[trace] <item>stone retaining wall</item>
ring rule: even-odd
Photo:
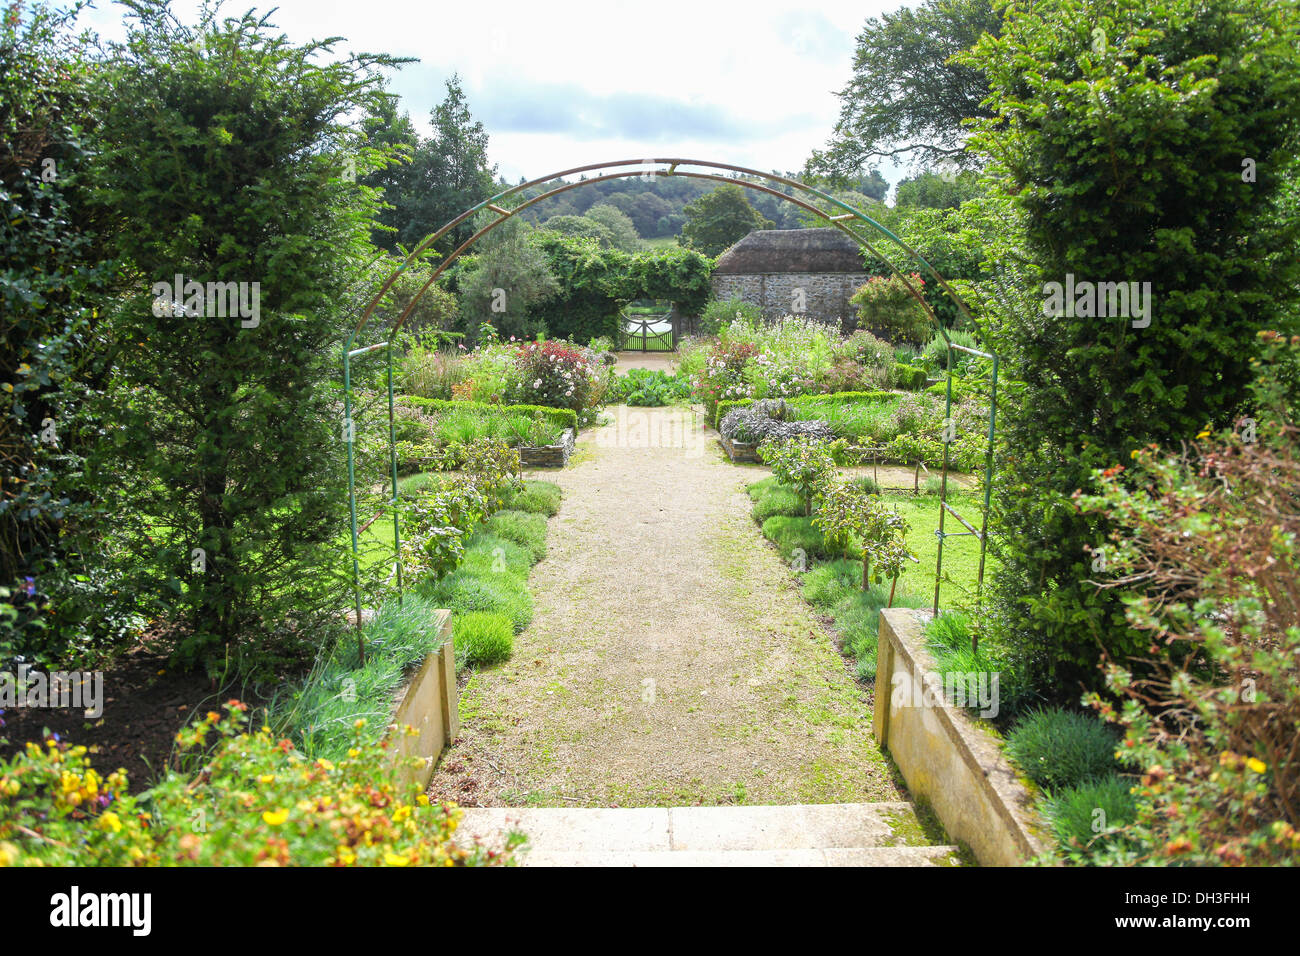
[[[910,608],[882,609],[879,629],[874,722],[874,735],[898,765],[914,797],[929,801],[952,839],[966,843],[982,865],[1006,866],[1022,864],[1042,852],[1045,846],[1037,834],[1039,823],[1031,807],[1031,796],[993,737],[974,722],[965,709],[950,704],[925,644],[922,614]]]

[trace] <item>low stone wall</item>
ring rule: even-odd
[[[576,446],[576,433],[574,429],[568,428],[557,445],[525,447],[519,448],[521,465],[528,468],[547,467],[564,467]]]
[[[774,318],[789,314],[799,314],[844,328],[856,321],[857,309],[848,300],[869,278],[867,272],[856,273],[808,273],[714,274],[711,281],[713,297],[718,300],[738,297],[761,308],[765,318]]]
[[[910,608],[882,609],[879,631],[874,723],[875,737],[894,759],[914,796],[930,802],[951,838],[968,845],[982,865],[1006,866],[1022,864],[1043,851],[1044,845],[1037,834],[1038,823],[1031,807],[1031,797],[994,739],[974,722],[964,709],[950,704],[925,645],[922,616]]]
[[[718,440],[732,462],[753,463],[761,462],[757,452],[757,444],[734,442],[721,435]]]
[[[442,642],[438,649],[430,653],[398,696],[398,702],[388,729],[391,759],[397,766],[397,779],[400,784],[414,784],[423,789],[428,786],[438,759],[444,748],[452,743],[459,730],[458,699],[450,611],[440,610],[436,619]],[[411,765],[408,758],[418,758],[420,763]],[[410,733],[405,730],[409,726],[414,732]]]

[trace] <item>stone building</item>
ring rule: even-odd
[[[834,323],[847,331],[856,324],[856,308],[849,303],[849,297],[869,278],[857,243],[836,228],[810,228],[806,229],[753,231],[729,248],[717,259],[712,277],[713,296],[718,299],[737,297],[760,307],[765,317],[772,318],[787,314],[803,314],[823,322]]]

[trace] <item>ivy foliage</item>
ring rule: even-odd
[[[691,250],[671,248],[634,253],[602,248],[596,240],[541,230],[534,234],[534,240],[547,257],[560,288],[557,294],[534,308],[534,314],[544,321],[549,335],[584,343],[602,335],[615,339],[621,330],[618,312],[623,304],[638,299],[672,300],[683,313],[698,314],[709,298],[713,260]]]

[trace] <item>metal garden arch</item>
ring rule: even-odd
[[[742,186],[789,201],[842,231],[884,264],[899,279],[949,345],[948,356],[945,421],[951,422],[953,349],[992,361],[990,404],[981,528],[977,529],[958,514],[947,501],[947,479],[950,462],[950,443],[955,437],[946,424],[943,435],[944,457],[933,610],[938,611],[944,538],[971,535],[980,540],[979,588],[984,574],[997,402],[998,358],[995,354],[954,344],[917,287],[860,232],[864,226],[871,229],[876,240],[886,239],[935,280],[978,333],[980,327],[962,300],[942,276],[924,257],[875,219],[819,189],[790,178],[725,163],[677,158],[618,160],[575,167],[512,186],[463,212],[418,244],[372,297],[342,348],[345,412],[344,428],[348,451],[349,493],[356,625],[361,626],[361,601],[351,384],[351,360],[381,350],[387,351],[390,456],[392,493],[388,506],[393,509],[396,574],[399,602],[402,594],[393,385],[393,340],[422,296],[460,255],[493,229],[522,210],[571,189],[620,178],[639,177],[652,180],[660,176],[680,176]],[[420,255],[449,231],[485,209],[497,216],[444,258],[389,330],[385,342],[354,349],[353,344],[394,282]],[[567,177],[602,170],[600,175],[562,184],[509,208],[501,203],[522,191]],[[827,213],[803,199],[737,176],[755,177],[782,184],[843,211],[837,214]],[[945,514],[951,514],[967,531],[945,532]],[[732,176],[699,170],[725,170]],[[383,514],[383,510],[366,522],[366,527]]]

